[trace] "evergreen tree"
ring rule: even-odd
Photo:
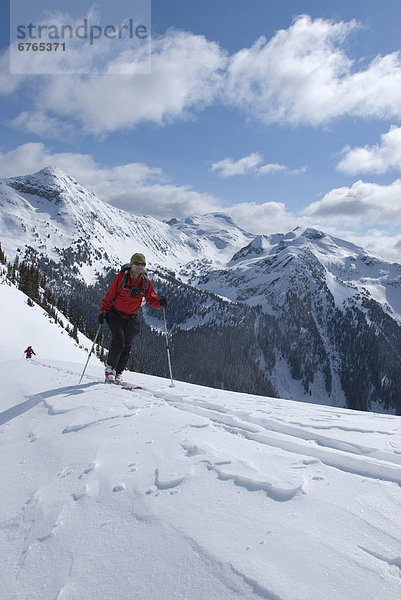
[[[17,274],[19,266],[19,256],[17,255],[14,261],[14,263],[12,269],[12,281],[15,282],[16,282],[17,278]]]
[[[38,269],[32,265],[22,262],[19,268],[19,281],[18,283],[19,289],[32,299],[40,301],[40,273]]]
[[[78,330],[77,325],[74,325],[73,329],[71,333],[71,337],[77,342],[79,342],[78,334]]]
[[[60,296],[59,296],[57,300],[57,306],[58,310],[66,316],[67,316],[68,312],[68,304],[64,297]]]
[[[2,249],[1,242],[0,244],[0,263],[4,265],[6,265],[6,258],[4,253]]]
[[[13,267],[9,262],[7,265],[7,276],[9,280],[13,283],[16,281],[12,278],[14,277]]]

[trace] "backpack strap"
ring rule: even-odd
[[[124,265],[121,270],[121,272],[124,272],[124,274],[118,291],[113,301],[113,303],[117,295],[126,285],[127,284],[130,273],[130,266],[128,265]]]
[[[129,275],[130,265],[126,264],[127,265],[123,265],[120,271],[120,272],[124,272],[124,274],[119,288],[112,301],[110,306],[110,310],[114,307],[114,303],[119,293],[125,286],[128,280]]]
[[[124,272],[124,274],[119,288],[111,304],[112,308],[116,299],[119,292],[127,285],[130,274],[130,264],[125,264],[127,265],[123,265],[120,272]],[[147,291],[149,282],[149,280],[146,274],[142,273],[143,282],[143,286],[142,290],[143,296],[146,296]]]
[[[142,276],[144,280],[143,295],[145,297],[147,292],[149,281],[149,280],[146,274],[143,273]]]

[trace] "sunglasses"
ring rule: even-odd
[[[133,264],[137,266],[141,266],[145,267],[145,263],[141,262],[134,262]]]

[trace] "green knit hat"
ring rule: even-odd
[[[146,266],[146,261],[145,256],[141,253],[136,253],[134,254],[133,254],[130,260],[130,265],[134,265],[132,264],[136,262],[141,262],[145,264]]]

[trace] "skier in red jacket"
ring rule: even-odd
[[[33,349],[32,346],[28,346],[26,350],[24,352],[26,355],[26,359],[30,359],[32,356],[32,354],[36,356],[36,354]]]
[[[101,324],[105,319],[112,333],[112,338],[105,367],[105,381],[112,383],[122,383],[122,373],[126,367],[129,357],[134,336],[139,333],[139,324],[138,313],[144,297],[149,305],[160,310],[168,304],[165,297],[158,299],[151,282],[148,278],[145,271],[146,261],[145,256],[141,253],[136,253],[131,257],[130,264],[117,275],[112,282],[102,302],[99,318]]]

